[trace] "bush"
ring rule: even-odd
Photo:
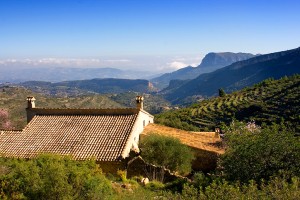
[[[0,199],[20,199],[24,198],[33,199],[102,199],[111,195],[113,190],[109,181],[105,178],[96,164],[95,161],[75,161],[70,159],[70,158],[52,155],[42,155],[34,159],[27,160],[23,159],[11,159],[1,158],[0,165],[6,167],[10,170],[0,175],[0,179],[1,183],[0,188]]]
[[[280,178],[271,178],[270,182],[265,182],[260,185],[256,184],[256,181],[251,181],[247,184],[241,184],[237,182],[232,183],[225,180],[220,180],[222,181],[215,180],[209,185],[205,187],[197,186],[198,185],[185,184],[180,199],[184,199],[188,200],[199,199],[207,200],[214,199],[233,200],[246,199],[258,199],[256,200],[265,199],[299,199],[300,191],[300,182],[299,177],[293,177],[290,181]]]
[[[146,137],[142,141],[140,146],[142,151],[142,156],[146,162],[169,169],[174,172],[178,172],[181,174],[188,174],[191,170],[191,163],[194,158],[193,154],[190,148],[183,144],[176,138],[164,136],[156,134],[151,134]]]
[[[243,125],[233,125],[226,131],[225,138],[228,146],[225,154],[221,156],[220,164],[228,180],[237,180],[241,182],[246,182],[252,179],[258,182],[262,179],[268,180],[272,176],[284,175],[288,179],[293,176],[300,176],[300,142],[298,137],[295,137],[293,132],[285,128],[284,126],[274,125],[260,129],[250,129]]]

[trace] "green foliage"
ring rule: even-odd
[[[184,174],[189,173],[191,169],[191,163],[194,157],[192,152],[190,148],[183,144],[176,138],[164,136],[156,134],[151,134],[143,139],[140,145],[142,152],[142,156],[145,160],[147,162],[155,165],[164,167],[173,171],[180,172],[178,173]]]
[[[219,96],[219,97],[223,97],[227,95],[226,94],[223,88],[221,88],[218,90]]]
[[[164,184],[158,181],[154,180],[150,182],[145,186],[145,187],[150,190],[155,191],[162,190],[165,186]]]
[[[208,129],[212,131],[217,126],[222,122],[229,125],[233,118],[236,118],[237,120],[247,122],[253,120],[260,125],[264,123],[269,125],[273,123],[280,123],[284,121],[286,125],[292,126],[297,132],[300,132],[300,92],[300,75],[295,75],[290,77],[285,77],[279,80],[268,79],[257,85],[229,94],[224,97],[217,97],[202,101],[189,107],[177,110],[166,112],[155,116],[155,122],[164,125],[186,130],[196,131]]]
[[[225,138],[228,146],[224,155],[221,156],[221,161],[220,163],[228,180],[237,180],[241,182],[246,182],[252,180],[259,182],[262,179],[268,180],[272,176],[277,176],[282,175],[288,178],[295,176],[300,176],[300,142],[299,137],[295,137],[293,132],[287,129],[283,126],[274,125],[260,129],[252,129],[246,128],[245,124],[238,123],[233,125],[226,131]]]
[[[231,183],[225,180],[217,181],[219,180],[214,180],[211,184],[206,187],[197,186],[190,184],[185,184],[184,188],[181,195],[181,199],[192,200],[201,199],[205,200],[216,199],[230,200],[249,199],[257,200],[266,199],[298,199],[300,194],[300,181],[299,177],[293,177],[290,182],[284,179],[278,178],[274,178],[268,182],[262,185],[258,185],[253,181],[251,181],[247,184],[241,184],[237,182]]]
[[[0,197],[4,199],[6,198],[11,199],[49,199],[102,199],[111,196],[113,191],[110,183],[104,176],[94,161],[83,161],[81,162],[72,160],[66,157],[55,156],[51,155],[42,155],[34,159],[27,160],[21,159],[11,159],[1,158],[0,165],[9,170],[0,175],[1,186],[0,187]]]

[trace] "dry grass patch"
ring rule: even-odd
[[[221,140],[215,133],[216,132],[194,132],[186,131],[169,127],[161,125],[155,124],[148,124],[150,125],[146,126],[142,134],[142,136],[151,133],[155,132],[155,133],[163,135],[170,136],[177,138],[183,143],[190,147],[203,150],[210,151],[220,154],[224,153],[224,149],[220,147],[221,146],[217,144],[220,144]]]

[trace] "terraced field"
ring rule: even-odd
[[[299,124],[300,118],[300,75],[296,75],[291,77],[285,77],[279,80],[268,79],[250,88],[246,88],[240,91],[229,94],[224,97],[217,97],[197,103],[187,108],[174,111],[170,111],[156,116],[155,122],[169,126],[186,130],[192,130],[196,131],[203,130],[211,130],[222,123],[229,124],[234,118],[241,121],[247,121],[254,120],[259,124],[265,123],[267,124],[284,122],[294,128],[299,132],[300,128]]]

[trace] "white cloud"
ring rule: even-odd
[[[178,61],[174,61],[170,63],[169,62],[169,66],[174,69],[177,70],[182,68],[188,66],[188,64]]]
[[[187,55],[185,56],[169,57],[167,62],[159,67],[159,70],[164,71],[173,71],[189,66],[196,67],[200,64],[202,59],[203,59],[203,55]]]
[[[131,60],[127,59],[106,59],[108,60],[104,60],[104,62],[115,63],[122,63],[131,62]]]
[[[142,71],[154,71],[158,73],[162,73],[174,71],[179,69],[190,65],[195,67],[199,65],[203,57],[198,55],[188,55],[180,56],[176,55],[174,56],[109,56],[98,58],[55,58],[51,57],[47,58],[40,58],[32,59],[34,58],[18,59],[4,59],[0,60],[0,68],[7,68],[11,67],[16,68],[30,68],[53,67],[64,67],[87,68],[103,68],[108,67],[122,69],[126,69]]]

